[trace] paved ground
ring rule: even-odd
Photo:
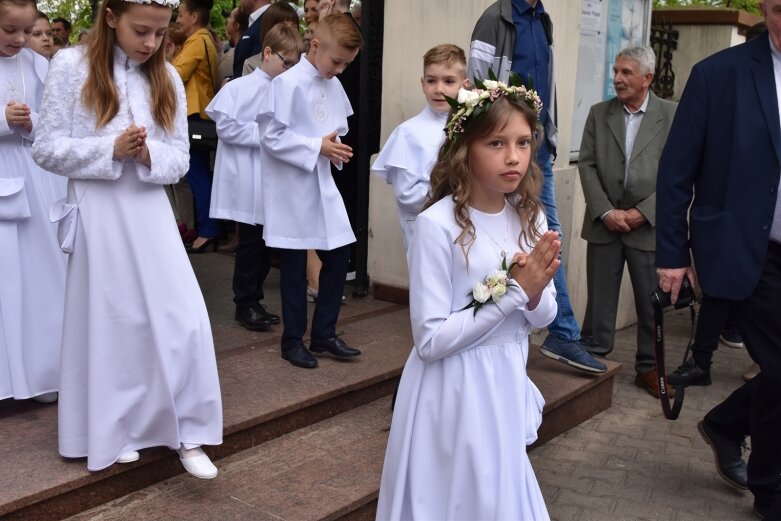
[[[751,513],[752,495],[732,489],[716,474],[711,451],[698,434],[696,424],[710,408],[722,400],[742,383],[741,375],[751,362],[745,350],[719,346],[712,368],[713,385],[706,387],[693,387],[688,390],[681,416],[675,422],[664,419],[658,401],[634,385],[634,359],[636,328],[630,327],[617,333],[615,352],[609,357],[624,364],[622,372],[616,377],[613,404],[611,408],[532,452],[530,455],[553,521],[630,521],[661,520],[668,521],[711,520],[738,521],[755,519]],[[211,254],[192,258],[202,286],[213,323],[232,322],[232,306],[217,295],[225,293],[219,287],[230,283],[231,260],[222,255]],[[669,312],[666,318],[668,361],[671,370],[678,365],[687,342],[690,329],[688,311]],[[267,285],[267,299],[270,309],[279,312],[278,271],[272,270]],[[349,304],[343,308],[343,316],[353,312]]]
[[[751,362],[745,350],[720,346],[715,355],[712,370],[713,385],[688,388],[680,418],[675,421],[665,420],[658,401],[634,385],[634,358],[636,328],[630,327],[617,333],[617,346],[611,358],[625,364],[622,372],[616,377],[612,407],[532,452],[530,456],[552,517],[555,521],[656,520],[674,521],[707,520],[738,521],[756,519],[751,512],[753,497],[749,492],[740,493],[726,484],[716,473],[711,451],[698,434],[696,424],[708,410],[727,396],[742,383],[741,375]],[[679,364],[690,330],[688,312],[670,312],[666,318],[668,362],[672,369]]]
[[[531,452],[531,459],[554,521],[624,521],[659,520],[669,521],[712,520],[737,521],[756,519],[751,513],[752,495],[732,489],[716,474],[711,451],[698,434],[696,424],[710,408],[722,400],[742,383],[741,375],[751,362],[745,350],[719,346],[712,368],[713,385],[706,387],[693,387],[688,390],[681,416],[675,422],[664,419],[658,401],[634,386],[634,358],[636,329],[631,327],[618,332],[615,350],[611,358],[624,364],[624,368],[616,378],[612,408]],[[230,261],[222,255],[207,255],[192,259],[206,296],[213,322],[232,321],[230,302],[216,302],[217,286],[229,284]],[[688,311],[668,313],[666,318],[668,361],[671,371],[681,359],[690,331]],[[278,310],[278,273],[273,269],[266,288],[270,309]],[[351,312],[350,305],[343,307],[343,315]]]

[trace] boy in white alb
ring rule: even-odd
[[[347,346],[335,333],[349,259],[349,245],[355,241],[344,203],[332,177],[329,161],[339,168],[352,157],[352,149],[338,140],[348,132],[347,118],[353,112],[339,80],[335,79],[355,58],[362,44],[361,32],[350,17],[337,12],[321,20],[305,59],[273,80],[264,98],[259,119],[262,129],[262,182],[264,217],[264,238],[267,245],[278,249],[283,320],[282,357],[297,367],[314,368],[319,364],[302,342],[307,324],[306,277],[306,249],[315,249],[322,262],[319,293],[313,316],[310,350],[316,353],[327,352],[339,358],[357,357],[361,351]]]
[[[280,322],[279,317],[268,312],[261,302],[264,296],[263,284],[269,272],[271,264],[263,236],[263,224],[260,129],[257,120],[263,98],[273,78],[298,63],[303,49],[303,41],[296,28],[279,23],[265,34],[261,65],[249,75],[234,79],[223,87],[206,108],[206,112],[216,123],[219,140],[216,157],[210,209],[210,218],[234,220],[239,223],[239,243],[236,251],[233,281],[235,319],[248,330],[264,330]]]
[[[421,113],[398,126],[391,134],[372,166],[372,171],[393,186],[405,248],[408,249],[414,228],[415,219],[422,209],[429,190],[429,177],[445,135],[444,129],[450,108],[444,96],[456,98],[459,88],[467,86],[469,82],[466,77],[466,58],[463,50],[456,45],[444,44],[433,47],[424,56],[424,71],[421,84],[427,104]]]

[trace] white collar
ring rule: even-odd
[[[631,115],[634,114],[644,114],[647,110],[647,108],[650,96],[650,89],[647,93],[643,102],[638,110],[632,113],[624,103],[622,105],[626,113]]]
[[[249,19],[249,25],[251,25],[269,8],[271,4],[269,3],[268,3],[250,14]]]

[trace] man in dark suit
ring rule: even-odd
[[[699,431],[715,452],[719,474],[737,488],[748,488],[754,495],[754,511],[768,519],[781,519],[781,291],[781,203],[778,196],[781,167],[781,50],[781,0],[763,0],[760,5],[770,31],[744,44],[719,52],[695,65],[682,96],[659,166],[657,185],[657,268],[660,286],[676,300],[684,274],[694,278],[690,256],[691,249],[702,289],[706,294],[731,301],[738,325],[752,359],[758,364],[762,372],[709,412],[699,424]],[[751,451],[747,469],[741,458],[740,445],[746,435],[751,436]]]
[[[586,209],[581,237],[587,241],[587,274],[588,302],[581,336],[594,338],[589,350],[594,354],[605,356],[613,350],[617,309],[624,264],[628,266],[634,292],[638,322],[635,384],[654,396],[659,397],[659,387],[653,352],[653,309],[648,295],[657,287],[654,259],[656,208],[656,180],[659,158],[675,114],[675,104],[658,98],[650,89],[655,69],[655,53],[650,47],[631,47],[618,52],[613,69],[616,97],[592,106],[587,119],[581,144],[578,166],[586,203]]]
[[[249,14],[249,25],[247,29],[243,34],[236,45],[234,50],[233,77],[236,78],[241,77],[244,64],[246,59],[261,52],[261,36],[260,31],[262,16],[265,11],[271,4],[271,0],[241,0],[241,6],[244,12]]]

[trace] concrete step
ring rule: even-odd
[[[220,459],[392,393],[411,346],[407,307],[374,301],[362,305],[369,308],[363,313],[354,311],[339,324],[347,331],[346,340],[364,351],[362,356],[349,361],[340,361],[322,356],[319,369],[308,370],[296,368],[279,358],[279,333],[267,333],[263,340],[224,351],[218,347],[218,361],[224,408],[224,445],[205,449],[213,458]],[[7,401],[0,408],[0,460],[3,470],[0,474],[0,518],[42,521],[67,517],[183,472],[174,451],[160,448],[143,450],[137,463],[113,466],[101,472],[88,473],[84,459],[66,460],[57,454],[56,406]]]
[[[317,370],[304,370],[293,367],[279,357],[280,327],[267,332],[250,332],[234,324],[230,288],[231,258],[216,254],[192,257],[212,319],[224,408],[224,445],[206,449],[222,471],[217,483],[225,477],[224,463],[248,450],[375,401],[392,393],[412,345],[408,307],[367,298],[349,299],[340,316],[339,329],[345,329],[345,341],[363,350],[363,355],[354,360],[339,361],[323,357]],[[143,450],[139,461],[93,473],[86,471],[85,460],[65,460],[57,454],[56,406],[6,400],[0,402],[0,519],[34,521],[56,520],[76,515],[184,473],[174,452],[160,448]],[[597,377],[585,375],[530,350],[529,374],[547,400],[539,445],[610,406],[614,376],[621,365],[609,362],[609,373]],[[273,271],[267,283],[269,310],[279,310],[277,273]],[[190,484],[201,483],[185,475],[178,477]],[[381,465],[382,457],[372,456],[374,464]],[[289,465],[294,465],[297,458],[291,455]],[[282,496],[293,492],[280,490]],[[361,515],[360,507],[352,515]],[[167,519],[163,515],[149,519]]]
[[[228,457],[219,462],[220,474],[214,481],[203,481],[184,475],[177,476],[75,516],[68,521],[184,520],[237,521],[373,519],[390,422],[390,396],[380,399]]]
[[[69,521],[111,521],[161,519],[197,521],[304,520],[373,520],[391,417],[390,398],[385,397],[220,460],[220,476],[212,482],[204,482],[185,475],[180,475],[72,517]],[[591,416],[605,407],[604,394],[610,395],[611,377],[593,378],[586,384],[584,378],[550,365],[539,355],[533,355],[530,371],[550,398],[546,408],[538,445],[555,436],[568,419]]]

